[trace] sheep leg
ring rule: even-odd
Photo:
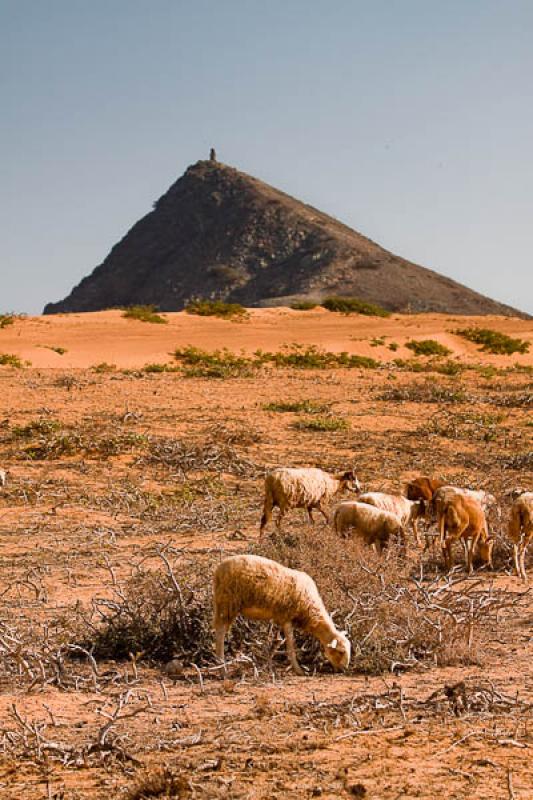
[[[444,561],[446,571],[450,571],[453,565],[452,542],[447,538],[442,546],[442,550]]]
[[[473,574],[473,561],[475,548],[477,544],[478,537],[473,538],[475,539],[469,538],[468,541],[464,543],[465,551],[466,567],[469,574]]]
[[[523,581],[527,581],[526,562],[526,543],[522,541],[522,545],[520,549],[520,569]]]
[[[514,542],[513,547],[513,555],[515,568],[517,576],[521,577],[520,559],[519,544]]]
[[[296,674],[301,675],[305,674],[299,664],[297,659],[294,638],[292,624],[288,622],[283,625],[283,629],[285,637],[287,654],[292,667]]]
[[[312,515],[312,507],[308,505],[307,510],[310,524],[314,525],[314,519]]]
[[[217,622],[215,626],[216,656],[222,662],[224,662],[224,646],[226,633],[228,632],[230,626],[226,623]]]
[[[326,512],[323,509],[320,503],[317,506],[318,511],[322,514],[327,524],[329,521],[328,516]]]
[[[265,498],[263,512],[261,519],[260,526],[260,534],[262,533],[267,524],[271,521],[272,517],[272,513],[273,505],[272,498],[267,495]]]
[[[413,520],[412,525],[413,532],[416,543],[418,547],[420,544],[420,539],[418,529],[417,520]]]

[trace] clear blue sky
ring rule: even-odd
[[[250,173],[335,216],[396,253],[459,280],[488,295],[533,313],[533,1],[527,0],[334,0],[17,0],[0,0],[0,266],[2,278],[0,309],[39,313],[45,302],[58,300],[105,258],[111,247],[191,163],[206,157],[213,144],[220,160]]]

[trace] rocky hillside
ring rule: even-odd
[[[485,297],[439,274],[398,257],[336,220],[248,175],[215,161],[200,161],[188,169],[155,204],[153,210],[139,221],[111,251],[105,260],[62,301],[48,304],[43,313],[90,311],[133,304],[154,304],[164,311],[180,310],[190,298],[204,297],[239,302],[248,306],[285,304],[297,298],[320,298],[330,294],[353,295],[397,311],[440,311],[461,314],[517,314],[516,310]]]

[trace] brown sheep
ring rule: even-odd
[[[446,570],[450,571],[453,565],[453,559],[452,546],[454,542],[461,541],[465,551],[465,559],[467,570],[470,575],[473,571],[473,558],[476,547],[478,546],[481,559],[492,568],[492,554],[494,539],[489,537],[485,514],[478,501],[471,497],[460,494],[449,495],[442,507],[444,540],[442,547]]]

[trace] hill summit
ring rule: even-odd
[[[44,314],[89,311],[134,304],[153,304],[165,311],[181,310],[189,300],[201,297],[241,303],[248,306],[285,305],[297,299],[320,299],[330,294],[352,295],[396,311],[438,311],[462,314],[485,314],[522,315],[513,309],[483,296],[440,274],[400,258],[333,218],[256,179],[212,159],[193,164],[113,248],[102,264],[79,283],[63,301],[46,304]]]

